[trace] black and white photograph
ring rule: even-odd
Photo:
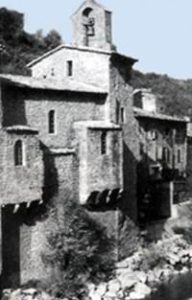
[[[0,0],[0,299],[5,300],[192,300],[192,65],[191,54],[192,4],[190,0],[128,0],[124,1],[106,0],[49,0]]]

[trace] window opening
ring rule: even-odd
[[[54,77],[55,75],[54,68],[52,68],[51,71],[51,76]]]
[[[48,119],[48,130],[50,134],[56,133],[55,132],[55,112],[56,111],[52,110],[49,112]]]
[[[163,159],[166,163],[170,163],[170,152],[168,148],[164,147],[163,150]]]
[[[182,150],[178,149],[177,154],[177,162],[180,163],[181,163],[181,151]]]
[[[120,104],[118,100],[116,100],[116,124],[119,124],[119,118],[120,108]]]
[[[153,129],[149,130],[147,132],[147,139],[152,141],[157,139],[158,138],[158,134],[157,130]]]
[[[93,16],[93,9],[88,7],[89,8],[86,8],[83,12],[83,24],[85,32],[85,40],[84,42],[85,46],[89,46],[89,37],[96,35],[95,34],[95,18]]]
[[[125,114],[124,109],[124,107],[121,107],[121,123],[124,123],[125,121],[125,117],[124,112]]]
[[[72,75],[73,77],[73,64],[72,60],[68,60],[70,61],[67,61],[67,76],[71,77]]]
[[[106,154],[106,145],[107,133],[106,132],[102,132],[101,137],[101,153],[102,155]]]
[[[23,144],[21,140],[17,140],[19,141],[16,141],[14,149],[14,153],[15,165],[18,166],[23,165]]]

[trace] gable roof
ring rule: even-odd
[[[131,62],[133,64],[136,62],[138,62],[138,59],[135,59],[131,57],[121,54],[115,51],[108,51],[100,49],[85,47],[74,47],[76,46],[62,44],[62,45],[59,46],[49,51],[33,60],[27,64],[27,67],[31,68],[32,67],[45,59],[50,56],[62,50],[63,49],[67,49],[76,50],[84,52],[89,52],[107,55],[112,57],[113,58],[117,58],[122,60]]]
[[[38,63],[44,59],[63,49],[80,50],[78,51],[90,52],[103,54],[110,55],[111,53],[110,51],[106,51],[101,49],[100,51],[100,49],[85,47],[81,46],[80,48],[78,45],[78,47],[71,45],[62,44],[55,48],[38,57],[27,64],[27,67],[31,68],[34,65]]]
[[[87,84],[74,80],[70,78],[65,78],[64,80],[46,79],[37,78],[26,76],[15,75],[7,74],[0,74],[0,82],[5,82],[14,85],[14,86],[25,87],[33,89],[51,90],[62,91],[80,92],[89,93],[103,94],[107,94],[107,90],[101,87],[98,87],[93,85]]]

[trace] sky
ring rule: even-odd
[[[183,79],[192,78],[192,19],[191,15],[192,9],[192,0],[97,0],[106,7],[113,12],[113,41],[120,53],[139,59],[139,61],[134,67],[143,72],[153,72],[161,74],[166,74],[174,78]],[[84,0],[0,0],[0,7],[5,7],[23,12],[25,16],[25,30],[31,33],[34,33],[41,28],[45,34],[52,29],[57,30],[62,36],[64,42],[68,44],[72,42],[72,29],[70,17]]]

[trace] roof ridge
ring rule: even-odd
[[[108,51],[101,49],[86,47],[78,47],[72,44],[64,44],[64,43],[60,45],[53,49],[48,51],[42,55],[40,56],[39,56],[27,64],[26,66],[30,68],[31,67],[35,64],[39,62],[45,58],[46,58],[58,51],[64,48],[68,49],[84,51],[90,52],[94,52],[104,54],[110,55],[112,52],[113,51]]]

